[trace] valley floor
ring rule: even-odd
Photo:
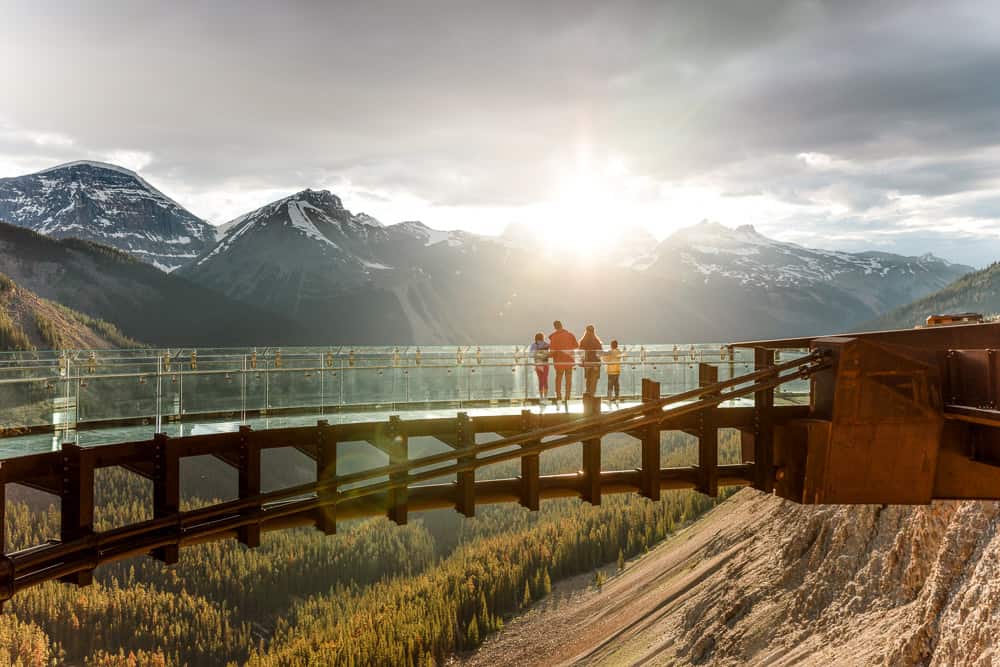
[[[745,489],[691,526],[611,576],[600,591],[594,588],[592,574],[556,584],[552,595],[515,619],[474,654],[459,661],[465,665],[639,664],[898,665],[1000,665],[1000,538],[997,531],[1000,503],[945,502],[926,507],[805,507]]]

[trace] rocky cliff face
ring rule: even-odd
[[[997,664],[1000,660],[995,642],[1000,633],[1000,536],[997,532],[1000,504],[993,502],[939,502],[927,507],[807,507],[745,491],[734,502],[734,519],[757,517],[743,525],[725,527],[703,552],[707,558],[726,553],[717,572],[705,579],[677,611],[676,629],[683,638],[676,655],[687,655],[691,662],[738,664],[748,661],[788,664],[804,659],[812,664],[945,665]]]
[[[804,506],[745,489],[697,522],[611,578],[602,589],[567,594],[556,586],[555,600],[512,622],[468,662],[477,666],[502,656],[517,664],[543,664],[794,665],[976,665],[1000,665],[1000,502],[937,502],[928,506]]]

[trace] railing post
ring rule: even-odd
[[[584,484],[582,498],[593,505],[601,505],[601,436],[583,441],[582,446]],[[601,411],[601,397],[586,393],[583,397],[584,414],[585,418],[598,415]]]
[[[401,483],[401,486],[391,489],[388,493],[389,505],[387,514],[390,519],[398,525],[406,525],[408,518],[408,490],[404,483],[409,473],[405,472],[390,474],[390,481]],[[399,417],[394,415],[390,417],[387,430],[388,440],[389,464],[393,465],[406,463],[408,459],[408,439],[402,428],[402,423]]]
[[[2,465],[0,465],[0,556],[6,553],[7,546],[6,545],[6,483],[5,474]],[[0,601],[4,600],[2,593],[0,593]]]
[[[641,476],[642,484],[641,495],[653,501],[658,501],[660,497],[660,469],[661,465],[660,448],[660,429],[658,424],[649,424],[643,428],[641,444],[641,461],[642,467]],[[642,382],[642,403],[656,402],[660,397],[660,384],[643,377]]]
[[[456,495],[456,510],[467,517],[475,517],[475,469],[458,472],[456,478],[457,482]],[[457,413],[456,449],[461,450],[475,444],[475,436],[467,412],[461,412]],[[462,463],[474,461],[475,455],[458,456],[457,462]]]
[[[521,457],[521,495],[519,503],[524,507],[532,511],[539,511],[540,488],[539,478],[540,474],[540,462],[539,453],[526,455]],[[531,431],[532,426],[531,422],[532,416],[531,410],[521,410],[521,432]],[[522,446],[527,447],[535,444],[539,441],[529,441]]]
[[[239,469],[238,494],[241,499],[252,497],[260,494],[261,480],[261,451],[250,426],[239,426]],[[259,523],[238,527],[238,541],[249,547],[256,547],[260,545],[261,533],[261,527]],[[247,512],[253,512],[259,509],[258,505],[247,509]]]
[[[93,536],[94,510],[94,469],[92,460],[86,451],[75,443],[63,442],[62,449],[61,529],[60,533],[61,541],[67,543]],[[63,582],[84,586],[92,584],[92,569],[71,574],[60,578]]]
[[[773,420],[774,388],[754,392],[754,436],[753,440],[754,454],[754,488],[769,493],[774,489],[773,450],[774,422]],[[763,348],[754,348],[755,370],[760,370],[774,365],[774,350]]]
[[[318,420],[317,425],[317,461],[317,483],[328,483],[335,479],[337,474],[337,441],[330,428],[327,420]],[[338,491],[334,485],[318,491],[318,497],[325,504],[319,509],[316,527],[328,536],[336,533],[336,508],[335,501]]]
[[[698,412],[699,421],[698,482],[697,491],[712,497],[718,497],[718,447],[717,408],[713,407]],[[718,383],[718,367],[700,361],[698,368],[699,376],[699,387],[705,387]],[[716,396],[716,392],[705,396]]]
[[[179,459],[167,435],[163,433],[156,433],[153,438],[154,458],[153,491],[153,519],[162,518],[175,514],[179,511],[180,499],[180,484]],[[176,544],[155,549],[152,554],[153,557],[167,564],[175,564],[179,559],[179,548]]]

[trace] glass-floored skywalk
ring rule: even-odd
[[[175,436],[235,431],[243,424],[258,429],[313,425],[321,418],[333,424],[385,420],[392,414],[404,419],[449,418],[461,411],[472,417],[488,414],[513,414],[525,410],[582,412],[583,368],[573,369],[572,392],[566,405],[554,404],[554,370],[549,371],[549,403],[540,403],[534,363],[523,346],[455,346],[449,347],[408,347],[80,350],[0,353],[0,459],[59,449],[63,441],[89,446],[150,439],[156,431]],[[751,351],[715,344],[650,344],[625,346],[620,368],[621,399],[615,403],[604,402],[604,412],[631,406],[639,400],[643,377],[659,382],[664,397],[698,387],[700,363],[717,366],[720,381],[753,371]],[[808,401],[807,381],[796,381],[780,387],[776,402]],[[598,395],[606,396],[607,367],[598,384]],[[782,350],[779,361],[790,360],[800,353]]]

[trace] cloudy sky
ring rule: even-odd
[[[658,237],[706,218],[732,226],[750,223],[769,236],[822,247],[936,254],[979,266],[1000,258],[1000,11],[995,2],[712,1],[670,2],[409,1],[387,2],[65,2],[0,0],[0,176],[17,175],[74,159],[100,159],[131,167],[201,217],[217,223],[304,187],[332,189],[354,210],[364,210],[387,222],[418,218],[434,227],[496,233],[512,222],[565,232],[645,226]]]

